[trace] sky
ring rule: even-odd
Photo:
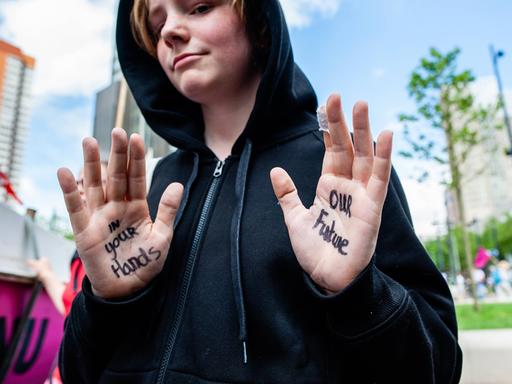
[[[374,135],[385,129],[392,129],[395,134],[393,162],[406,192],[417,233],[423,237],[434,236],[436,229],[432,222],[444,220],[443,189],[439,184],[439,173],[421,185],[412,177],[416,164],[397,155],[399,150],[406,149],[397,115],[402,112],[414,113],[414,104],[408,96],[406,87],[411,73],[432,46],[443,52],[460,47],[459,68],[472,70],[477,79],[474,90],[484,103],[493,100],[497,89],[489,52],[489,44],[506,52],[499,65],[509,110],[512,105],[512,2],[507,0],[452,0],[448,2],[436,0],[281,0],[288,22],[296,61],[311,81],[322,104],[331,92],[341,93],[348,120],[353,104],[358,100],[366,100],[369,104],[371,125]],[[56,170],[63,165],[77,172],[81,163],[81,140],[92,133],[95,94],[110,84],[115,0],[0,0],[0,38],[20,47],[25,53],[36,58],[36,71],[34,76],[32,110],[19,195],[26,205],[38,209],[41,215],[48,217],[54,212],[67,216],[56,177]]]

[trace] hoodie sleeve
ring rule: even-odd
[[[457,341],[457,327],[453,302],[447,284],[431,260],[414,232],[406,200],[397,175],[393,169],[383,213],[376,252],[369,265],[349,286],[336,295],[328,296],[307,277],[307,283],[317,298],[325,305],[327,326],[332,335],[334,354],[339,361],[340,377],[359,377],[364,382],[457,383],[461,375],[462,354]]]
[[[121,300],[105,300],[93,295],[89,279],[85,277],[83,283],[82,291],[77,295],[65,324],[65,331],[59,354],[59,367],[64,383],[97,383],[105,367],[131,324],[136,324],[139,319],[138,315],[146,313],[154,302],[154,295],[156,279],[142,290]]]

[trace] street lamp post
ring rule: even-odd
[[[504,51],[501,50],[495,51],[493,45],[490,45],[489,48],[493,65],[493,67],[498,86],[499,98],[501,104],[503,108],[504,116],[505,123],[510,143],[510,147],[507,149],[506,153],[508,156],[512,156],[512,130],[503,94],[503,89],[498,67],[498,59],[504,56]]]

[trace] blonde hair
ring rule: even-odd
[[[148,0],[134,0],[132,11],[130,17],[130,21],[132,33],[137,44],[144,50],[152,56],[156,58],[156,48],[158,40],[158,36],[153,32],[149,24],[148,18],[149,14]],[[241,20],[245,22],[245,13],[244,0],[228,0],[231,1],[231,5],[237,12]]]

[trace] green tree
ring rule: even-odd
[[[462,172],[463,164],[476,144],[485,140],[488,135],[483,135],[483,128],[493,124],[498,105],[484,108],[476,105],[469,86],[476,80],[470,70],[458,71],[457,61],[460,51],[457,47],[444,55],[435,48],[431,48],[428,56],[422,59],[411,75],[407,88],[416,105],[416,114],[400,114],[399,119],[404,125],[404,136],[410,147],[410,151],[399,151],[402,156],[436,163],[448,169],[449,179],[444,182],[453,194],[457,213],[456,222],[462,237],[465,267],[471,273],[472,266],[472,254],[466,224],[465,209],[462,197],[463,179],[471,176]],[[475,282],[469,272],[471,283],[471,292],[474,299],[474,308],[478,309]],[[425,167],[418,181],[422,181],[429,175]]]
[[[38,214],[36,217],[36,222],[42,227],[50,231],[58,234],[69,240],[74,240],[74,237],[68,218],[60,215],[53,209],[50,219],[42,214]]]
[[[475,254],[477,249],[480,245],[487,249],[497,249],[499,252],[499,259],[505,259],[512,256],[512,215],[508,214],[500,220],[493,218],[486,223],[481,233],[468,232],[468,236],[470,240],[471,253]],[[463,248],[461,232],[459,228],[452,228],[449,234],[445,234],[436,238],[429,239],[424,242],[424,246],[437,266],[444,271],[448,271],[447,264],[450,256],[449,243],[449,237],[451,236],[456,240],[458,250]],[[458,261],[464,263],[464,256]],[[459,257],[464,255],[456,255]]]

